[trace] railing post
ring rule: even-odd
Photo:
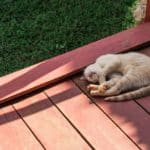
[[[146,22],[150,21],[150,0],[147,0],[146,13],[144,21]]]

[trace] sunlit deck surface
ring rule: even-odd
[[[80,79],[83,67],[91,63],[100,55],[107,53],[125,52],[126,50],[139,48],[144,45],[148,47],[137,50],[150,56],[150,50],[149,46],[150,40],[150,24],[146,24],[127,31],[125,31],[111,37],[102,40],[91,45],[91,44],[73,51],[22,70],[0,78],[0,82],[1,86],[0,91],[0,150],[6,150],[10,149],[17,150],[36,150],[40,149],[57,150],[86,150],[90,149],[105,150],[133,150],[137,149],[150,150],[150,97],[142,98],[138,100],[134,100],[123,102],[107,102],[102,99],[104,98],[94,98],[90,96],[86,90],[87,82]]]

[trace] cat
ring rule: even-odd
[[[128,52],[130,53],[118,54],[107,54],[99,57],[94,64],[92,64],[85,68],[84,73],[84,75],[85,79],[93,83],[99,83],[99,85],[91,84],[87,87],[87,88],[92,96],[108,96],[104,99],[107,100],[115,100],[117,101],[135,99],[141,97],[146,96],[150,94],[150,57],[143,54],[138,53],[134,52]],[[126,92],[128,93],[123,93]]]

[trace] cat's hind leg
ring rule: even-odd
[[[128,81],[129,83],[128,78],[127,79],[125,75],[120,81],[113,86],[108,90],[105,92],[105,96],[114,96],[118,95],[126,89],[128,88],[127,85]]]
[[[127,71],[129,72],[123,76],[119,82],[117,82],[117,84],[108,90],[106,91],[105,96],[113,96],[118,95],[123,92],[126,92],[130,90],[134,90],[142,87],[143,86],[147,86],[145,82],[141,82],[143,81],[141,79],[143,78],[142,73],[140,75],[139,72],[134,69],[134,70]]]

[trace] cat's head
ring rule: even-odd
[[[91,64],[93,65],[89,65],[89,66],[85,68],[83,75],[84,73],[84,78],[90,82],[95,83],[97,83],[99,79],[97,71],[98,71],[98,69],[96,65],[95,64]]]

